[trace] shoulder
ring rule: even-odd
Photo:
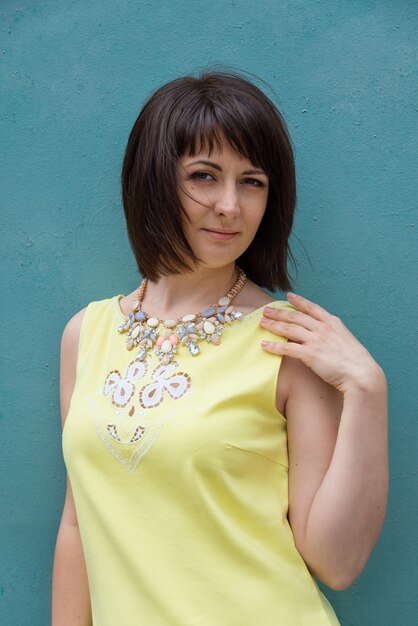
[[[83,321],[85,317],[87,310],[89,310],[89,317],[92,319],[103,314],[105,310],[112,306],[118,307],[117,300],[119,296],[113,296],[105,299],[92,301],[86,306],[74,314],[67,322],[63,330],[61,342],[61,352],[71,355],[75,354],[76,355]]]
[[[118,312],[118,302],[119,294],[105,299],[91,301],[83,308],[74,314],[67,322],[62,332],[61,345],[61,356],[75,359],[77,356],[78,347],[83,321],[88,310],[89,312],[89,322],[94,321],[97,317],[101,317],[106,310],[110,310],[111,307],[115,307]]]
[[[73,390],[75,385],[77,365],[78,349],[79,340],[82,322],[87,308],[86,306],[70,318],[65,326],[62,334],[60,352],[60,392],[61,414],[62,424],[64,425],[68,411]]]
[[[245,314],[250,313],[270,303],[274,300],[274,297],[272,296],[257,285],[251,281],[247,280],[245,287],[233,302],[234,305]]]
[[[68,321],[65,326],[62,334],[61,345],[61,350],[65,350],[67,352],[77,344],[80,333],[82,323],[87,307],[87,306],[73,315]]]

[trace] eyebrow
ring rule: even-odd
[[[210,166],[219,171],[222,171],[222,168],[217,164],[213,162],[206,160],[199,160],[188,164],[189,165],[198,164],[202,164]],[[263,170],[257,169],[252,169],[250,170],[246,170],[242,172],[242,174],[249,175],[255,175],[257,175],[255,174],[267,176]]]

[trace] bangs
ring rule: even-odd
[[[207,152],[209,157],[214,150],[222,151],[222,144],[226,140],[237,153],[242,157],[249,159],[254,166],[266,168],[260,147],[265,139],[261,137],[264,133],[254,118],[254,114],[248,110],[248,103],[245,107],[237,101],[237,107],[232,107],[230,101],[226,107],[225,103],[211,102],[198,103],[186,110],[182,110],[174,127],[175,131],[174,145],[176,145],[177,158],[184,155],[193,156],[202,152]]]

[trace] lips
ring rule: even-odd
[[[203,231],[207,233],[211,238],[219,240],[224,240],[228,241],[234,238],[238,233],[237,231],[232,231],[224,230],[220,231],[207,229],[203,229]]]

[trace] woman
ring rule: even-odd
[[[135,292],[94,302],[71,318],[63,333],[61,355],[61,392],[64,454],[69,476],[67,495],[57,541],[53,579],[53,626],[81,625],[108,626],[255,626],[326,626],[339,624],[334,612],[316,584],[315,577],[334,589],[347,589],[363,569],[381,531],[387,499],[387,385],[382,369],[339,319],[308,299],[288,293],[289,302],[273,300],[263,289],[290,289],[286,266],[295,202],[294,160],[286,126],[279,112],[260,90],[237,74],[206,72],[198,78],[182,77],[161,87],[144,106],[129,136],[122,172],[123,201],[131,245],[144,280]]]

